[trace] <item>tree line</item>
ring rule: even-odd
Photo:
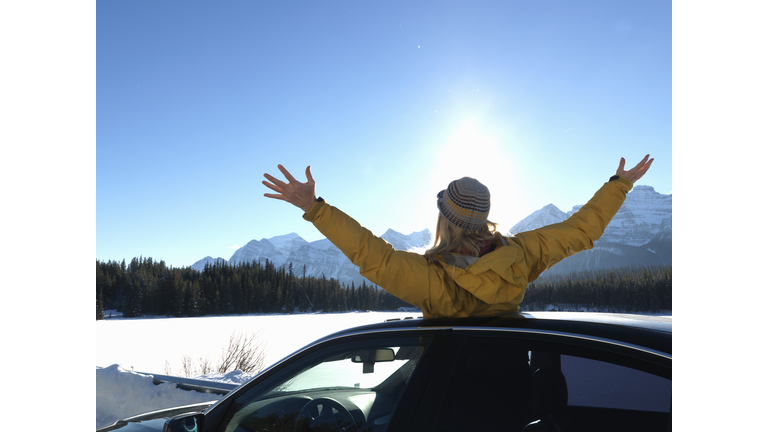
[[[159,316],[193,317],[197,316],[257,313],[334,312],[361,310],[384,311],[413,306],[374,286],[364,283],[359,286],[344,284],[333,278],[306,276],[306,267],[301,268],[301,274],[296,274],[292,263],[287,267],[276,267],[272,261],[244,263],[233,265],[226,263],[207,264],[201,272],[190,267],[175,268],[166,266],[165,262],[140,257],[132,259],[130,263],[111,261],[96,261],[96,273],[97,319],[104,319],[104,310],[120,310],[124,317]]]
[[[642,267],[626,267],[614,269],[588,270],[566,274],[556,274],[543,276],[529,285],[520,308],[533,311],[556,310],[585,310],[603,312],[663,312],[672,310],[672,266],[644,266]]]
[[[232,265],[220,262],[209,264],[200,272],[189,267],[175,268],[166,266],[165,262],[141,257],[132,259],[130,263],[111,261],[96,261],[96,299],[97,319],[103,319],[105,310],[121,310],[123,317],[157,316],[186,317],[257,313],[336,312],[361,310],[384,311],[413,306],[372,285],[346,285],[333,278],[306,276],[306,266],[297,275],[292,264],[277,268],[270,260]],[[585,310],[619,312],[649,312],[672,311],[672,268],[668,267],[638,267],[604,270],[593,270],[563,275],[545,275],[529,285],[521,306],[522,310]]]

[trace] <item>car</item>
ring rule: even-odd
[[[634,431],[671,430],[672,408],[672,317],[578,312],[526,312],[502,317],[447,319],[405,319],[357,327],[328,335],[276,363],[212,404],[205,403],[144,414],[99,430],[103,431],[160,430],[171,432],[349,431],[370,432],[397,431],[606,431],[611,430]]]

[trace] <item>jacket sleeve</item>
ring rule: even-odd
[[[517,243],[524,249],[528,270],[528,282],[532,282],[544,271],[550,268],[563,259],[584,250],[590,249],[594,246],[594,242],[600,238],[609,223],[619,210],[633,185],[629,180],[619,176],[617,180],[606,182],[585,205],[565,221],[530,231],[516,234],[511,240]]]
[[[386,241],[374,235],[352,218],[340,210],[324,202],[317,202],[304,216],[305,220],[312,222],[319,231],[339,249],[354,264],[359,267],[362,276],[399,298],[413,305],[423,309],[427,308],[429,284],[428,264],[425,258],[419,254],[396,250]]]

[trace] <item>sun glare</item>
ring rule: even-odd
[[[438,147],[436,155],[437,162],[431,180],[438,182],[435,186],[445,187],[449,181],[465,176],[474,177],[484,183],[483,177],[487,177],[491,163],[499,153],[498,143],[490,135],[479,129],[474,121],[468,121],[458,128],[454,134],[444,143]]]
[[[506,225],[511,222],[504,215],[511,205],[512,194],[514,190],[513,182],[515,177],[508,153],[503,147],[499,139],[489,130],[478,125],[476,121],[470,120],[463,124],[443,143],[438,143],[434,151],[435,159],[429,178],[429,188],[435,195],[441,190],[445,189],[450,182],[465,176],[475,178],[490,189],[492,202],[490,220]]]

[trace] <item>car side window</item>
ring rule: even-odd
[[[671,380],[631,368],[594,359],[573,356],[561,355],[561,362],[562,371],[567,383],[569,405],[589,407],[647,411],[652,412],[668,412],[671,405]]]
[[[592,431],[615,430],[667,430],[671,420],[671,379],[651,372],[655,368],[644,368],[635,360],[622,364],[622,357],[608,354],[602,350],[588,349],[574,345],[503,337],[466,336],[452,373],[434,429],[440,431],[493,430],[532,431],[543,430],[588,430]]]
[[[425,337],[391,338],[338,343],[308,354],[277,372],[233,401],[218,430],[222,432],[287,431],[384,431],[395,408],[408,383],[410,377],[430,340]]]

